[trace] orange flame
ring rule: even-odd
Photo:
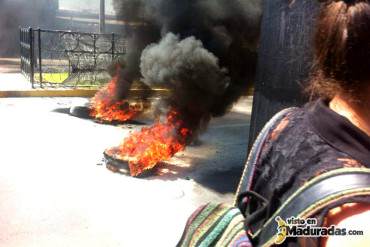
[[[96,94],[90,101],[90,116],[96,119],[108,122],[118,121],[123,122],[127,121],[135,117],[140,111],[132,108],[127,100],[122,100],[116,101],[114,100],[118,82],[119,78],[119,73],[118,72],[106,86],[96,93]],[[117,67],[117,72],[119,71],[119,67]]]
[[[143,128],[140,132],[136,132],[124,140],[120,146],[107,150],[107,153],[114,153],[116,156],[128,161],[131,176],[140,175],[143,171],[151,169],[156,166],[159,162],[167,160],[174,156],[178,152],[184,150],[188,139],[192,132],[188,128],[184,127],[184,122],[180,119],[177,111],[171,110],[168,114],[165,122],[158,122],[152,126],[147,128]]]

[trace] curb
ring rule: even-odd
[[[97,91],[98,90],[86,89],[81,89],[59,90],[46,90],[36,89],[34,90],[22,90],[16,91],[18,90],[10,91],[0,91],[0,98],[21,97],[93,97]]]

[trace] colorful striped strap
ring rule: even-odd
[[[177,247],[230,247],[252,247],[244,228],[244,218],[238,208],[232,207],[225,204],[213,204],[211,203],[201,207],[193,213],[193,215],[189,218],[182,237]]]
[[[316,177],[308,182],[287,199],[284,203],[264,225],[262,228],[253,235],[253,239],[258,237],[260,246],[269,246],[273,245],[278,233],[278,222],[275,220],[278,216],[282,219],[287,219],[291,217],[306,219],[314,215],[329,205],[345,198],[356,196],[363,196],[370,195],[370,169],[364,168],[343,168],[330,171]]]

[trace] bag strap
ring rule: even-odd
[[[358,196],[363,196],[370,195],[370,169],[366,168],[342,168],[327,172],[316,177],[300,188],[291,196],[286,201],[262,227],[260,230],[255,233],[252,237],[254,239],[258,237],[260,246],[265,246],[265,247],[273,245],[278,233],[278,223],[275,219],[279,218],[284,220],[291,217],[306,219],[314,215],[325,207],[342,199]]]
[[[241,177],[238,187],[236,195],[239,195],[243,191],[248,191],[251,189],[253,180],[255,173],[256,166],[259,160],[263,147],[271,133],[280,122],[290,113],[299,108],[296,107],[290,107],[292,108],[287,108],[277,113],[274,117],[269,120],[259,134],[252,147],[250,152]],[[237,206],[237,198],[235,198],[234,205]]]

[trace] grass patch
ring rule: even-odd
[[[43,71],[42,76],[42,83],[44,86],[51,87],[66,87],[79,88],[98,89],[102,87],[105,83],[109,81],[109,78],[91,78],[91,80],[87,79],[85,79],[80,81],[78,80],[82,79],[67,72],[60,72],[50,73],[52,72],[44,73]],[[34,79],[36,83],[41,83],[40,79],[40,75],[41,74],[37,73],[34,75]]]
[[[65,82],[68,78],[69,77],[69,73],[65,72],[63,73],[42,73],[42,81],[45,82],[56,84],[61,84]],[[40,82],[40,74],[35,74],[34,78],[36,82]]]

